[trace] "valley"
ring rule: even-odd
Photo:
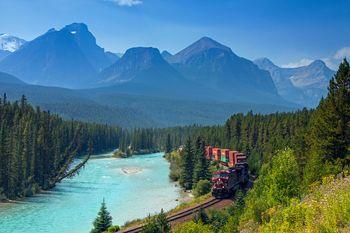
[[[348,23],[350,19],[349,3],[341,0],[327,1],[219,1],[109,0],[31,0],[1,0],[0,8],[0,233],[115,233],[130,232],[153,233],[339,233],[350,232],[350,52]]]

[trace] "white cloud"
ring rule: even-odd
[[[120,6],[128,6],[130,7],[136,5],[142,4],[144,2],[141,0],[109,0],[116,3]]]
[[[284,68],[294,68],[304,66],[306,66],[312,63],[315,60],[307,59],[309,58],[304,58],[296,62],[292,62],[281,66]]]
[[[349,59],[350,55],[350,47],[344,47],[340,49],[334,54],[333,58],[336,59],[345,59],[343,58],[348,57]]]
[[[323,58],[320,60],[324,61],[327,66],[328,67],[333,70],[337,70],[339,65],[339,61],[334,60],[336,59],[328,58]]]

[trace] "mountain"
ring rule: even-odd
[[[74,23],[64,27],[62,30],[70,32],[72,36],[85,56],[89,61],[96,71],[99,72],[117,60],[116,55],[110,52],[105,53],[104,49],[97,45],[96,39],[92,33],[88,29],[87,25],[82,23]]]
[[[51,86],[55,86],[75,88],[91,87],[96,81],[96,77],[98,72],[113,62],[116,58],[112,59],[109,53],[106,54],[103,49],[96,44],[96,39],[89,31],[85,24],[72,23],[60,30],[50,29],[48,32],[29,42],[18,50],[9,55],[0,62],[0,70],[15,75],[27,83]]]
[[[0,50],[0,62],[2,60],[10,54],[11,54],[11,52],[4,50]]]
[[[269,73],[264,70],[259,69],[254,63],[233,53],[229,47],[223,45],[212,39],[207,37],[203,37],[189,46],[171,57],[167,58],[168,62],[172,65],[182,74],[188,79],[202,84],[215,90],[216,95],[225,94],[227,100],[243,100],[248,102],[263,103],[281,103],[286,102],[277,94],[277,90]]]
[[[2,72],[0,72],[0,84],[18,84],[25,85],[25,83],[19,79],[12,75]]]
[[[317,105],[322,96],[325,96],[327,93],[327,87],[331,78],[335,72],[328,68],[324,62],[320,60],[316,60],[307,66],[305,66],[294,68],[283,68],[279,67],[272,63],[269,59],[265,58],[261,58],[254,61],[260,68],[269,71],[277,88],[280,95],[287,100],[298,104],[304,106],[309,107],[313,107]]]
[[[179,97],[191,96],[196,98],[200,97],[195,95],[201,89],[201,85],[197,85],[197,90],[193,88],[196,87],[194,83],[185,79],[179,72],[163,59],[158,49],[149,47],[135,47],[127,50],[125,54],[115,63],[101,72],[99,76],[101,85],[110,86],[109,88],[105,88],[106,91],[113,92],[117,91],[126,93],[155,96]]]
[[[0,34],[0,50],[2,50],[6,51],[13,52],[17,50],[23,45],[27,42],[26,41],[17,37],[8,34],[2,33],[4,34]]]
[[[171,59],[171,58],[173,55],[167,51],[165,49],[164,52],[163,50],[161,54],[164,59],[167,60]]]
[[[13,52],[17,50],[26,43],[26,41],[17,37],[6,34],[2,33],[4,34],[0,34],[0,61],[2,60]]]

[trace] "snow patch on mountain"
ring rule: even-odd
[[[0,34],[0,50],[4,50],[6,51],[13,52],[19,49],[22,45],[26,43],[26,41],[17,37],[9,35],[10,34],[2,33],[4,34]]]

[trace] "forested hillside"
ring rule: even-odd
[[[350,225],[349,214],[350,204],[348,200],[350,193],[349,189],[350,155],[350,69],[348,61],[344,59],[335,75],[330,81],[328,94],[326,98],[321,100],[318,107],[313,112],[306,109],[292,113],[278,113],[267,115],[262,115],[249,113],[245,115],[239,114],[233,115],[224,126],[206,127],[193,126],[156,130],[137,130],[129,137],[137,139],[132,147],[156,146],[165,150],[184,144],[183,154],[180,158],[180,166],[187,165],[188,155],[197,149],[184,141],[201,135],[207,144],[244,151],[249,157],[249,164],[252,174],[258,174],[253,187],[229,209],[209,214],[205,222],[195,220],[179,228],[174,232],[327,232],[348,232]]]
[[[130,144],[132,150],[136,151],[142,149],[151,149],[166,150],[167,143],[170,148],[176,148],[185,144],[186,139],[201,136],[207,144],[223,148],[230,148],[245,152],[249,157],[249,164],[253,173],[257,173],[262,163],[269,160],[272,153],[277,150],[287,147],[291,147],[296,150],[300,155],[298,161],[302,166],[305,162],[304,154],[307,146],[304,142],[304,136],[311,117],[312,111],[305,109],[299,111],[287,113],[277,113],[265,115],[249,112],[246,114],[235,114],[228,119],[225,125],[221,126],[211,126],[203,127],[195,125],[191,126],[160,129],[136,129],[128,133],[122,135],[120,148],[125,151]]]
[[[64,121],[60,117],[30,106],[27,102],[24,96],[18,101],[12,103],[7,101],[5,94],[0,100],[0,199],[5,198],[14,198],[31,195],[41,189],[45,189],[50,188],[57,177],[65,169],[75,156],[84,154],[89,152],[96,153],[113,149],[118,146],[121,129],[116,127],[111,127],[104,125],[90,124],[74,121]]]

